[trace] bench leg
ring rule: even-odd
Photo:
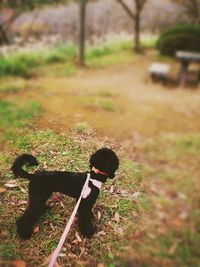
[[[188,71],[189,61],[182,61],[181,63],[181,67],[179,77],[179,84],[182,88],[183,87],[186,85],[188,78]]]

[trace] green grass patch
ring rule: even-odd
[[[97,96],[108,98],[111,98],[115,96],[114,93],[113,93],[108,90],[103,90],[98,92],[97,91]]]
[[[28,122],[40,111],[40,107],[37,103],[33,102],[28,102],[25,106],[21,106],[13,102],[9,101],[2,101],[1,99],[0,104],[0,114],[1,118],[0,123],[0,127],[4,132],[10,130],[27,125]]]
[[[146,50],[149,49],[154,49],[156,46],[157,41],[158,37],[156,35],[147,37],[141,39],[141,47]]]
[[[5,243],[0,243],[0,259],[2,258],[7,259],[14,258],[15,256],[15,250],[16,250],[15,246],[12,242],[8,243],[9,242],[3,242]]]
[[[169,258],[175,262],[176,262],[176,266],[182,266],[187,267],[189,266],[194,267],[198,266],[199,260],[199,252],[198,248],[200,244],[200,234],[193,231],[189,229],[184,229],[180,232],[177,232],[173,231],[169,233],[167,237],[160,237],[157,241],[160,246],[159,250],[153,252],[154,256],[156,256],[160,258]],[[171,252],[170,253],[170,249],[173,245],[173,252],[171,248]]]
[[[119,52],[127,50],[131,50],[131,45],[132,45],[130,41],[111,41],[101,44],[99,44],[93,47],[88,48],[86,54],[87,59],[89,60],[101,58],[101,57],[113,54]]]
[[[100,68],[117,64],[132,62],[136,56],[135,55],[132,51],[122,51],[114,53],[116,52],[114,52],[106,55],[104,55],[101,57],[90,57],[86,58],[86,62],[88,66],[95,68]]]
[[[117,210],[121,216],[128,218],[131,218],[132,216],[131,211],[135,210],[134,209],[133,201],[129,199],[124,198],[123,200],[123,198],[119,200],[117,204]]]
[[[16,93],[21,90],[26,88],[26,86],[28,86],[25,82],[25,81],[20,79],[16,79],[15,82],[8,80],[3,80],[1,81],[0,79],[0,94],[3,93]]]
[[[45,77],[70,77],[76,74],[77,72],[77,70],[75,64],[72,62],[66,62],[66,61],[62,63],[60,62],[52,64],[45,64],[40,66],[33,69],[33,72],[38,73],[36,74]]]
[[[126,62],[132,62],[134,58],[134,54],[132,50],[132,42],[128,40],[119,40],[115,41],[108,41],[102,44],[99,44],[93,47],[88,48],[86,52],[86,62],[88,66],[93,67],[103,67],[111,65],[118,64]]]
[[[142,165],[136,162],[134,162],[130,160],[126,160],[121,162],[121,168],[124,175],[123,180],[124,181],[118,181],[116,182],[120,184],[120,186],[125,186],[129,189],[133,191],[137,189],[140,184],[145,177],[145,174],[144,169]]]
[[[117,108],[113,100],[109,99],[103,99],[105,100],[101,100],[99,101],[99,105],[103,110],[107,111],[109,111],[113,112],[117,110]]]
[[[200,157],[200,135],[198,134],[190,134],[184,135],[174,134],[172,135],[166,135],[154,140],[155,141],[150,141],[146,146],[146,151],[148,152],[152,159],[157,159],[165,161],[178,161],[182,160],[186,158],[192,157],[199,161]]]
[[[90,133],[92,130],[92,128],[87,122],[83,121],[84,122],[79,122],[75,124],[73,128],[76,132],[81,133]]]
[[[109,112],[116,112],[118,109],[117,105],[115,100],[110,97],[110,95],[105,97],[102,95],[99,97],[87,97],[84,102],[85,102],[85,106],[99,110],[97,109],[100,109]]]

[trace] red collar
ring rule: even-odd
[[[93,166],[92,169],[96,174],[100,174],[108,176],[109,175],[105,172],[103,172]]]

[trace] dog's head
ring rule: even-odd
[[[90,167],[92,171],[93,169],[95,173],[96,172],[98,176],[101,176],[101,178],[99,177],[102,182],[105,182],[108,177],[110,178],[114,178],[115,176],[115,172],[118,168],[119,164],[119,160],[115,152],[108,148],[104,148],[97,150],[95,153],[91,155],[90,162]],[[105,179],[102,177],[103,175],[105,178]],[[95,171],[96,169],[98,172]]]

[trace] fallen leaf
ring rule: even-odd
[[[135,192],[133,195],[133,197],[137,198],[138,197],[142,194],[139,192]]]
[[[37,156],[37,152],[35,151],[31,151],[31,153],[33,156]]]
[[[27,201],[22,200],[23,201],[20,201],[16,204],[20,205],[24,205],[27,204]]]
[[[98,210],[97,215],[98,223],[100,221],[102,216],[100,210],[99,212]]]
[[[177,247],[177,243],[175,243],[171,245],[168,251],[169,256],[170,255],[174,255],[175,252]]]
[[[166,234],[167,230],[167,229],[163,227],[159,227],[156,229],[157,233],[162,234]]]
[[[20,260],[6,261],[2,261],[0,258],[0,266],[4,267],[2,266],[17,267],[26,267],[26,263],[24,261]]]
[[[116,212],[113,219],[114,221],[119,222],[120,221],[120,217],[119,213]]]
[[[36,226],[33,231],[33,234],[37,233],[39,230],[39,226]]]
[[[110,189],[110,190],[111,195],[114,191],[114,186],[112,185]]]
[[[45,266],[49,265],[50,262],[54,252],[53,251],[50,255],[45,258],[41,266],[41,267],[43,266],[47,267]],[[55,262],[54,267],[62,267],[56,262]]]
[[[133,238],[136,239],[140,238],[142,234],[142,233],[138,228],[133,234]]]
[[[180,219],[184,220],[188,219],[189,215],[189,212],[187,211],[183,211],[179,216]]]
[[[124,231],[123,230],[121,227],[118,227],[116,230],[119,235],[122,236],[123,236]]]
[[[188,196],[181,192],[178,192],[178,198],[182,199],[186,199],[187,197]]]
[[[60,253],[59,252],[58,257],[65,257],[67,255],[64,253]]]
[[[43,167],[46,168],[48,167],[47,164],[46,160],[43,164]]]
[[[21,192],[25,194],[26,194],[27,191],[23,188],[20,188]]]
[[[10,188],[14,188],[19,186],[18,185],[13,183],[7,183],[3,186]]]
[[[54,203],[60,202],[61,200],[61,195],[59,194],[54,194],[51,199],[50,201]]]
[[[61,207],[64,209],[66,208],[62,200],[60,202]]]
[[[147,236],[151,239],[156,239],[156,235],[152,234],[153,233],[148,233]]]
[[[139,216],[137,212],[133,211],[132,213],[133,217],[138,218],[138,216]]]
[[[105,236],[106,235],[105,231],[101,230],[103,231],[100,231],[96,234],[99,235]]]
[[[2,193],[6,191],[6,189],[5,188],[1,188],[0,186],[0,193]]]
[[[77,233],[79,232],[75,232],[75,235],[77,239],[79,242],[80,244],[82,241],[82,240],[79,234]]]
[[[52,222],[51,224],[50,222],[50,227],[52,231],[55,231],[55,227]]]
[[[14,261],[15,266],[14,264],[13,266],[18,267],[25,267],[26,265],[27,264],[23,261],[21,260],[18,260]]]
[[[78,266],[92,267],[96,267],[97,266],[97,262],[95,258],[88,257],[85,259],[79,260],[76,262]]]
[[[182,225],[182,221],[178,219],[176,219],[172,221],[172,225],[176,226],[177,227],[181,227]]]

